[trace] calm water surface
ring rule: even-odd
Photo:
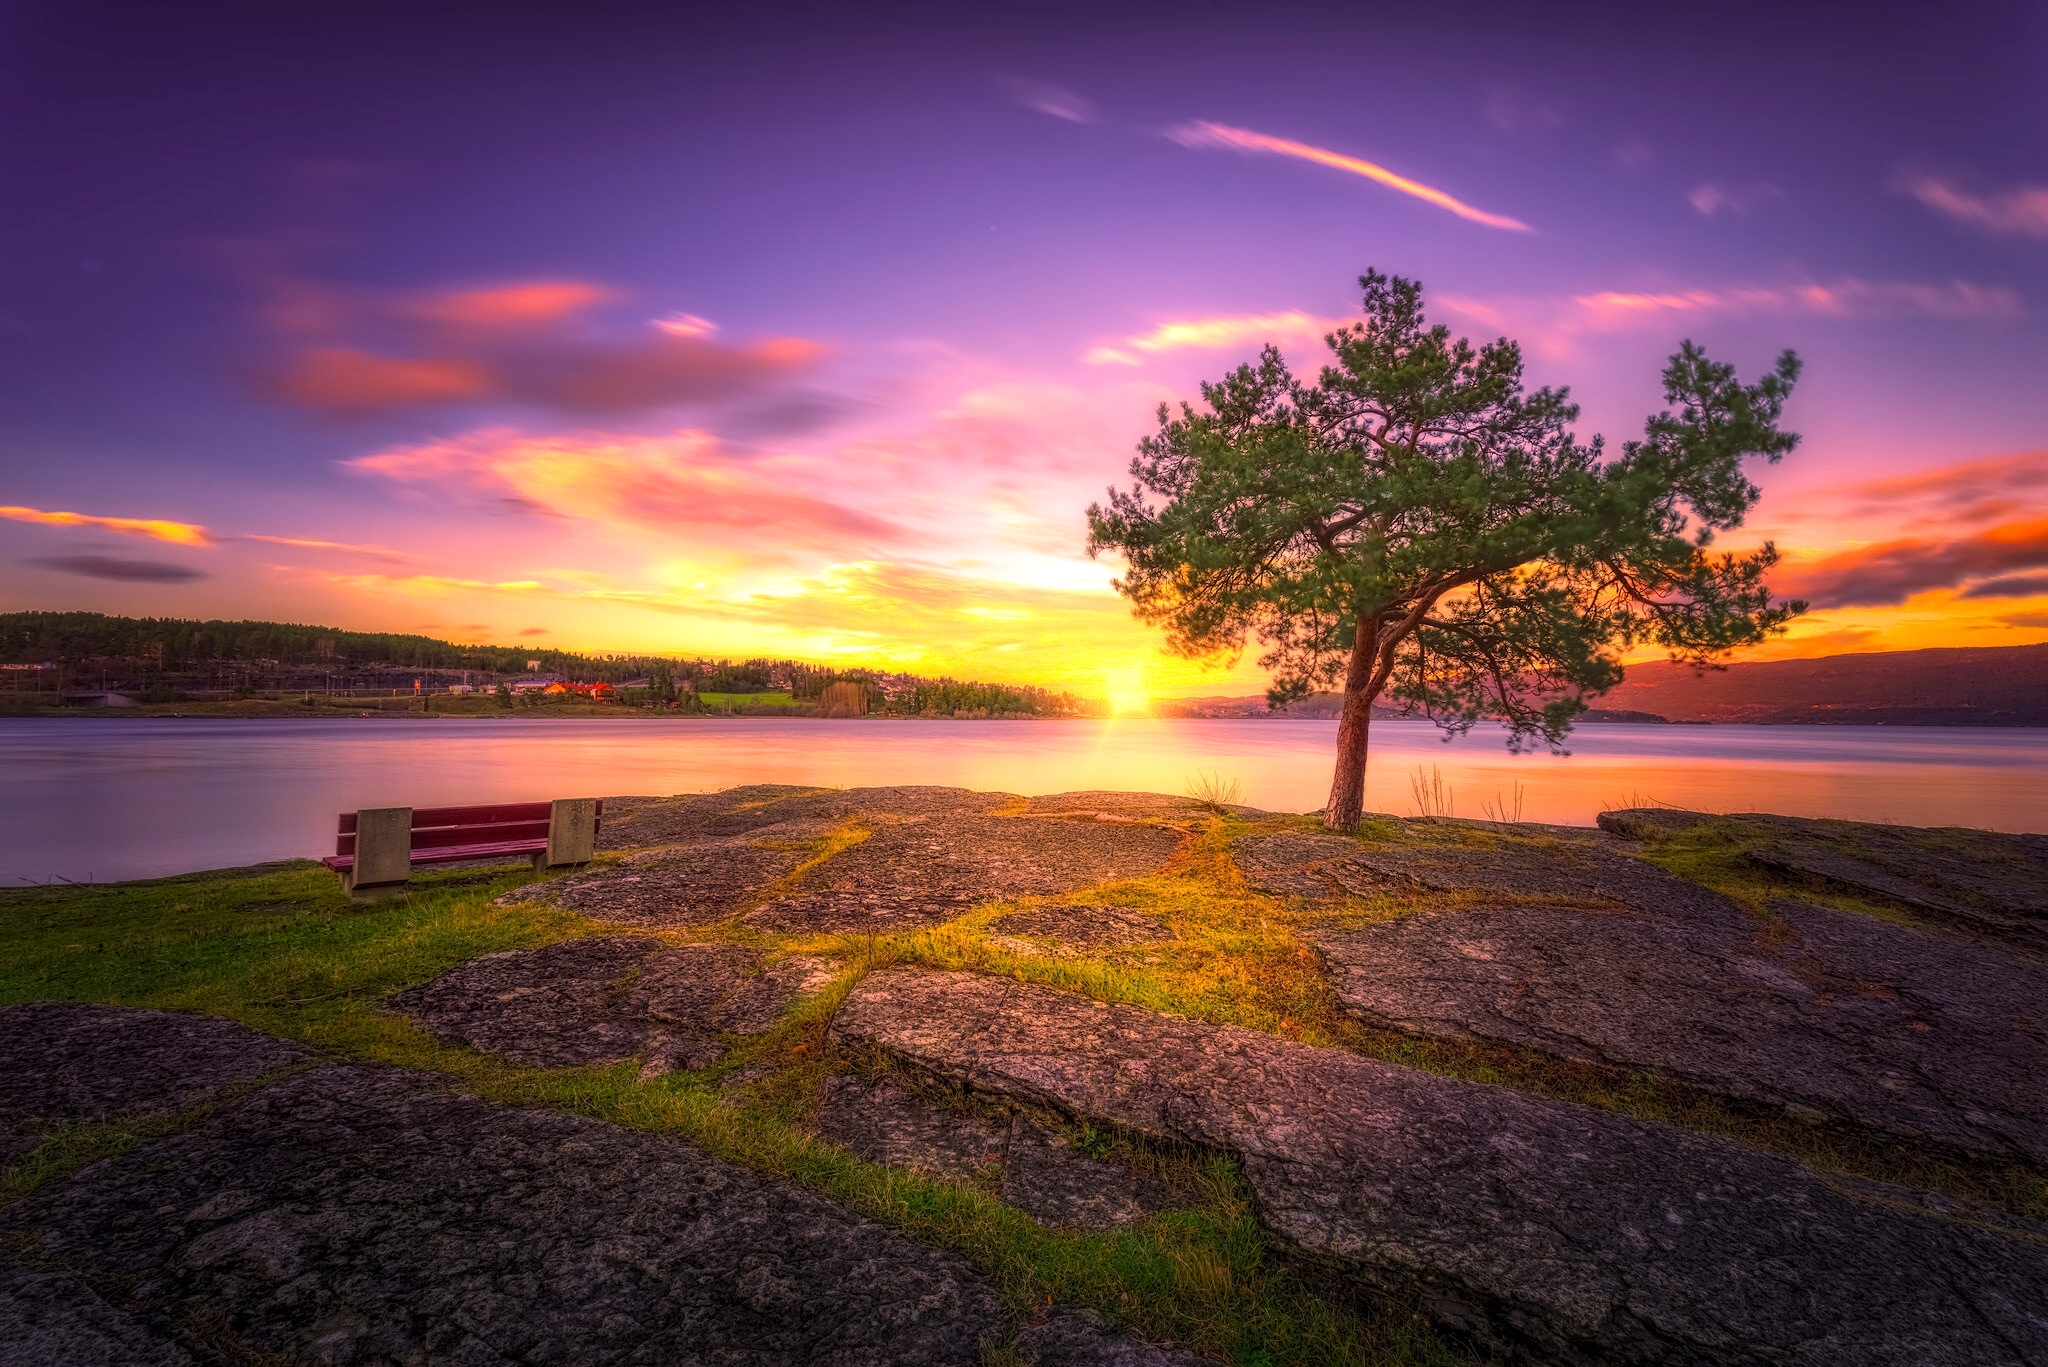
[[[1273,810],[1319,808],[1329,784],[1335,722],[1307,720],[1135,720],[1048,722],[740,719],[337,719],[298,721],[82,718],[0,720],[0,882],[135,878],[331,852],[335,813],[364,806],[436,805],[578,796],[703,791],[751,781],[816,785],[940,784],[1031,794],[1098,787],[1184,793],[1205,774],[1239,785],[1241,801]],[[1588,726],[1575,733],[1570,757],[1507,754],[1496,732],[1444,744],[1428,722],[1375,723],[1367,808],[1412,813],[1411,778],[1435,765],[1461,816],[1483,817],[1520,799],[1523,820],[1587,824],[1604,808],[1635,803],[2048,832],[2048,730],[1862,727]]]

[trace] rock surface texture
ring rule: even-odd
[[[171,1133],[57,1180],[0,1211],[0,1363],[172,1367],[195,1363],[544,1363],[894,1364],[977,1364],[1008,1332],[997,1296],[961,1262],[853,1215],[829,1200],[709,1157],[686,1143],[565,1114],[500,1106],[455,1093],[433,1075],[369,1065],[323,1064],[291,1074]],[[1193,1360],[1122,1337],[1088,1315],[1057,1310],[1012,1345],[1020,1361],[1052,1366],[1189,1367]],[[84,1050],[118,1076],[121,1041],[150,1030],[158,1013],[103,1010],[96,1024],[37,1042],[7,1038],[9,1068],[53,1076]],[[253,1079],[287,1047],[234,1027],[247,1058],[230,1068],[218,1040],[188,1031],[189,1058],[159,1047],[118,1090],[136,1094],[164,1077]]]
[[[608,798],[600,849],[638,852],[619,862],[509,895],[514,899],[539,898],[616,923],[652,928],[706,926],[743,913],[750,927],[772,933],[886,932],[936,924],[992,898],[1065,894],[1102,881],[1153,874],[1170,858],[1185,833],[1150,820],[1197,815],[1187,801],[1130,794],[1083,793],[1031,799],[929,786],[833,791],[759,786],[670,799]],[[836,851],[823,842],[834,834],[855,839]],[[816,859],[793,885],[784,885],[807,859]]]
[[[1367,896],[1391,892],[1470,893],[1517,897],[1536,895],[1662,912],[1690,910],[1716,915],[1729,907],[1725,900],[1637,858],[1600,848],[1585,840],[1540,845],[1495,843],[1479,837],[1468,843],[1417,846],[1372,843],[1314,832],[1287,831],[1241,839],[1233,853],[1250,882],[1263,891],[1330,903],[1344,894]]]
[[[1487,905],[1413,915],[1352,930],[1311,931],[1345,1007],[1367,1019],[1443,1037],[1498,1040],[1573,1059],[1658,1071],[1724,1094],[1822,1112],[1830,1117],[1983,1153],[2016,1153],[2048,1160],[2048,970],[2000,952],[1854,913],[1784,901],[1776,908],[1786,930],[1767,936],[1762,921],[1736,908],[1665,915],[1526,905]]]
[[[330,1361],[652,1361],[684,1349],[707,1361],[972,1363],[1000,1315],[992,1294],[959,1263],[854,1217],[823,1198],[771,1184],[684,1145],[577,1117],[504,1108],[452,1094],[422,1075],[362,1066],[322,1067],[264,1091],[213,1123],[142,1147],[0,1215],[3,1227],[29,1236],[34,1258],[128,1290],[122,1310],[160,1332],[198,1315],[243,1352]]]
[[[756,929],[787,933],[908,929],[952,919],[979,902],[1006,897],[1059,895],[1107,880],[1138,877],[1159,871],[1181,843],[1181,834],[1154,825],[1042,817],[961,817],[883,824],[864,841],[807,870],[797,887],[745,918]]]
[[[1002,1198],[1046,1226],[1094,1231],[1112,1228],[1182,1204],[1163,1184],[1143,1178],[1119,1164],[1091,1158],[1028,1116],[998,1107],[945,1106],[891,1079],[866,1081],[846,1075],[826,1080],[816,1124],[818,1134],[869,1161],[951,1181],[999,1186]]]
[[[720,1035],[756,1033],[772,1026],[791,1003],[822,988],[832,972],[829,961],[790,955],[762,970],[760,952],[738,946],[703,944],[670,947],[648,937],[574,939],[538,949],[484,955],[391,999],[389,1006],[445,1042],[461,1043],[530,1067],[569,1067],[610,1064],[646,1054],[643,1076],[712,1066],[726,1053]]]
[[[893,968],[871,975],[848,998],[833,1028],[848,1043],[881,1048],[953,1082],[1146,1134],[1239,1154],[1265,1224],[1284,1239],[1385,1289],[1417,1294],[1440,1319],[1502,1344],[1566,1362],[1880,1364],[2038,1363],[2048,1358],[2048,1323],[2039,1294],[2048,1281],[2048,1244],[1961,1221],[1935,1218],[1867,1183],[1852,1194],[1792,1163],[1730,1142],[1227,1027],[1211,1026],[993,977]]]
[[[1600,814],[1601,828],[1634,837],[1681,834],[1705,827],[1753,837],[1746,857],[1758,867],[1781,876],[1872,898],[1945,926],[2039,952],[2048,952],[2048,836],[1955,829],[1928,829],[1813,820],[1760,814],[1719,817],[1660,809],[1627,809]]]
[[[40,1002],[0,1009],[0,1134],[25,1141],[59,1124],[135,1119],[181,1110],[307,1057],[303,1049],[217,1017],[69,1002]]]
[[[804,857],[798,850],[760,845],[744,839],[729,838],[702,845],[653,850],[552,883],[528,884],[526,890],[598,920],[651,929],[695,928],[717,923],[744,911],[765,888],[796,869]]]

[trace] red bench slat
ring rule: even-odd
[[[475,843],[490,843],[538,838],[545,844],[550,822],[544,817],[540,820],[459,826],[447,826],[423,829],[416,827],[411,831],[411,846],[414,851]]]
[[[416,863],[452,862],[512,855],[528,855],[546,850],[545,836],[538,840],[515,840],[442,847],[424,852],[415,852],[409,862]],[[323,857],[321,863],[334,870],[352,868],[355,862],[352,854]]]
[[[550,818],[552,803],[545,801],[530,803],[415,809],[412,821],[415,830],[426,827],[471,826],[536,820],[545,822]]]

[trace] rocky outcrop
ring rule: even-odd
[[[1960,1219],[1934,1218],[1873,1184],[1842,1188],[1790,1162],[1715,1138],[1226,1027],[1217,1027],[1001,979],[909,968],[871,974],[846,1000],[833,1029],[848,1044],[881,1049],[953,1082],[1163,1139],[1209,1146],[1239,1155],[1266,1226],[1297,1249],[1347,1268],[1363,1285],[1417,1296],[1441,1320],[1493,1342],[1565,1362],[1942,1364],[2035,1363],[2048,1357],[2048,1322],[2039,1313],[2039,1287],[2048,1284],[2048,1244]]]

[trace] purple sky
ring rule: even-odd
[[[1421,278],[1436,316],[1474,334],[1522,339],[1534,382],[1571,384],[1593,429],[1624,439],[1656,403],[1660,361],[1687,335],[1752,374],[1787,345],[1809,363],[1788,415],[1806,445],[1767,475],[1756,527],[1790,551],[1784,585],[1818,604],[1788,648],[1802,651],[2048,639],[2048,164],[2048,11],[2037,5],[1850,10],[1461,7],[1446,21],[1400,9],[1045,9],[989,20],[958,8],[698,18],[678,9],[42,5],[1,16],[0,607],[276,617],[577,646],[843,658],[1114,690],[1235,691],[1249,683],[1162,660],[1082,553],[1081,509],[1121,472],[1154,407],[1277,340],[1306,369],[1369,265]]]

